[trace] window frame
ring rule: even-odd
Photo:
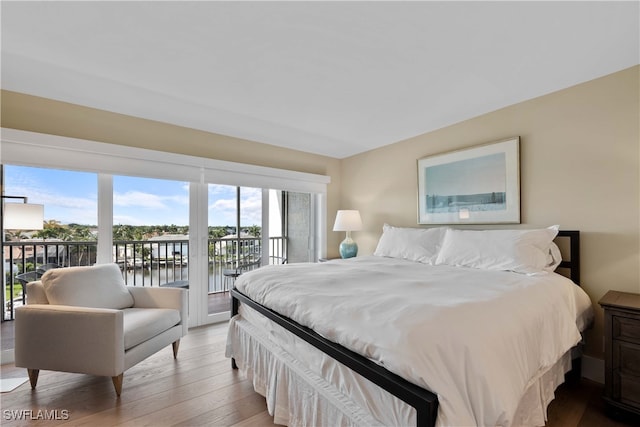
[[[315,234],[315,252],[319,258],[326,254],[326,207],[327,187],[330,182],[329,176],[219,160],[67,137],[5,128],[1,128],[0,163],[35,167],[83,171],[98,173],[98,242],[97,263],[112,262],[113,175],[124,175],[175,180],[190,183],[190,203],[189,226],[194,232],[190,234],[190,257],[202,258],[207,255],[207,184],[218,184],[309,193],[313,194]],[[192,313],[197,320],[190,318],[190,326],[207,323],[201,313]]]

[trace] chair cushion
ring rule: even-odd
[[[176,325],[180,322],[180,311],[173,309],[135,308],[129,308],[123,310],[124,315],[123,319],[124,329],[124,343],[125,351],[137,345],[142,343]]]
[[[53,269],[49,270],[42,276],[41,281],[50,304],[115,309],[120,309],[133,306],[134,300],[125,285],[122,274],[118,266],[114,264],[103,264],[85,267],[74,267]]]

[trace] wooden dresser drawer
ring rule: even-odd
[[[618,400],[623,403],[634,407],[640,409],[640,377],[622,374],[619,372],[614,372],[614,379],[613,379],[616,391],[614,394],[614,399]]]
[[[640,344],[640,316],[636,318],[634,317],[626,317],[615,315],[612,318],[612,327],[613,339],[619,339]]]
[[[640,344],[635,344],[617,340],[613,342],[613,355],[614,366],[623,374],[631,375],[640,377]]]
[[[616,291],[608,291],[599,302],[604,310],[605,366],[605,388],[603,397],[608,407],[617,410],[625,411],[640,415],[640,294]]]

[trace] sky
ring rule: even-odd
[[[97,174],[91,173],[9,165],[5,165],[5,195],[18,196],[27,196],[30,203],[44,204],[45,221],[56,220],[63,224],[74,223],[89,225],[97,225]],[[145,178],[121,176],[114,176],[113,183],[114,224],[133,225],[188,225],[189,183],[184,182]],[[234,225],[236,220],[236,186],[209,184],[209,226]],[[261,225],[261,212],[262,200],[261,189],[242,187],[241,192],[241,226]]]
[[[506,160],[504,152],[493,154],[429,167],[425,168],[425,183],[428,195],[467,195],[506,191]]]

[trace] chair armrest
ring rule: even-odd
[[[27,304],[49,304],[49,302],[45,292],[44,287],[41,281],[35,281],[26,284]]]
[[[124,351],[123,312],[119,310],[42,304],[31,304],[16,308],[15,331],[15,366],[19,367],[82,373],[104,376],[116,376],[124,372]]]
[[[183,327],[183,336],[187,334],[188,330],[188,290],[180,288],[141,287],[127,286],[128,289],[134,299],[134,308],[169,308],[179,310]]]

